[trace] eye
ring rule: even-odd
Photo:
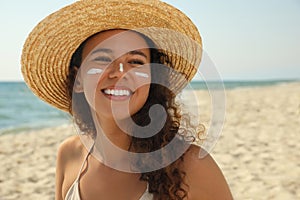
[[[110,57],[104,56],[99,56],[95,58],[94,61],[98,61],[107,63],[112,61]]]
[[[134,65],[144,65],[145,64],[144,61],[138,59],[135,59],[131,60],[127,63]]]

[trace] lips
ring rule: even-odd
[[[130,98],[130,97],[133,93],[130,89],[126,88],[117,88],[113,87],[111,88],[106,88],[102,90],[101,90],[104,95],[108,98],[112,100],[125,100],[129,98]]]

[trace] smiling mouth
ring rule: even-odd
[[[125,100],[129,98],[130,98],[130,96],[134,93],[130,90],[128,89],[120,89],[112,88],[109,88],[101,90],[104,95],[108,98],[112,100]]]

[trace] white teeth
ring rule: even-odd
[[[126,90],[122,90],[110,89],[105,89],[104,92],[106,94],[116,96],[128,96],[130,95],[130,91]]]

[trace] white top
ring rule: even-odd
[[[84,160],[84,161],[81,167],[77,177],[74,182],[69,189],[65,197],[65,200],[81,200],[80,196],[79,187],[79,183],[81,172],[88,157],[89,156],[92,149],[94,145],[90,148],[90,149]],[[139,199],[140,200],[152,200],[153,198],[153,194],[149,193],[148,189],[148,185],[147,183],[147,187],[144,193]]]

